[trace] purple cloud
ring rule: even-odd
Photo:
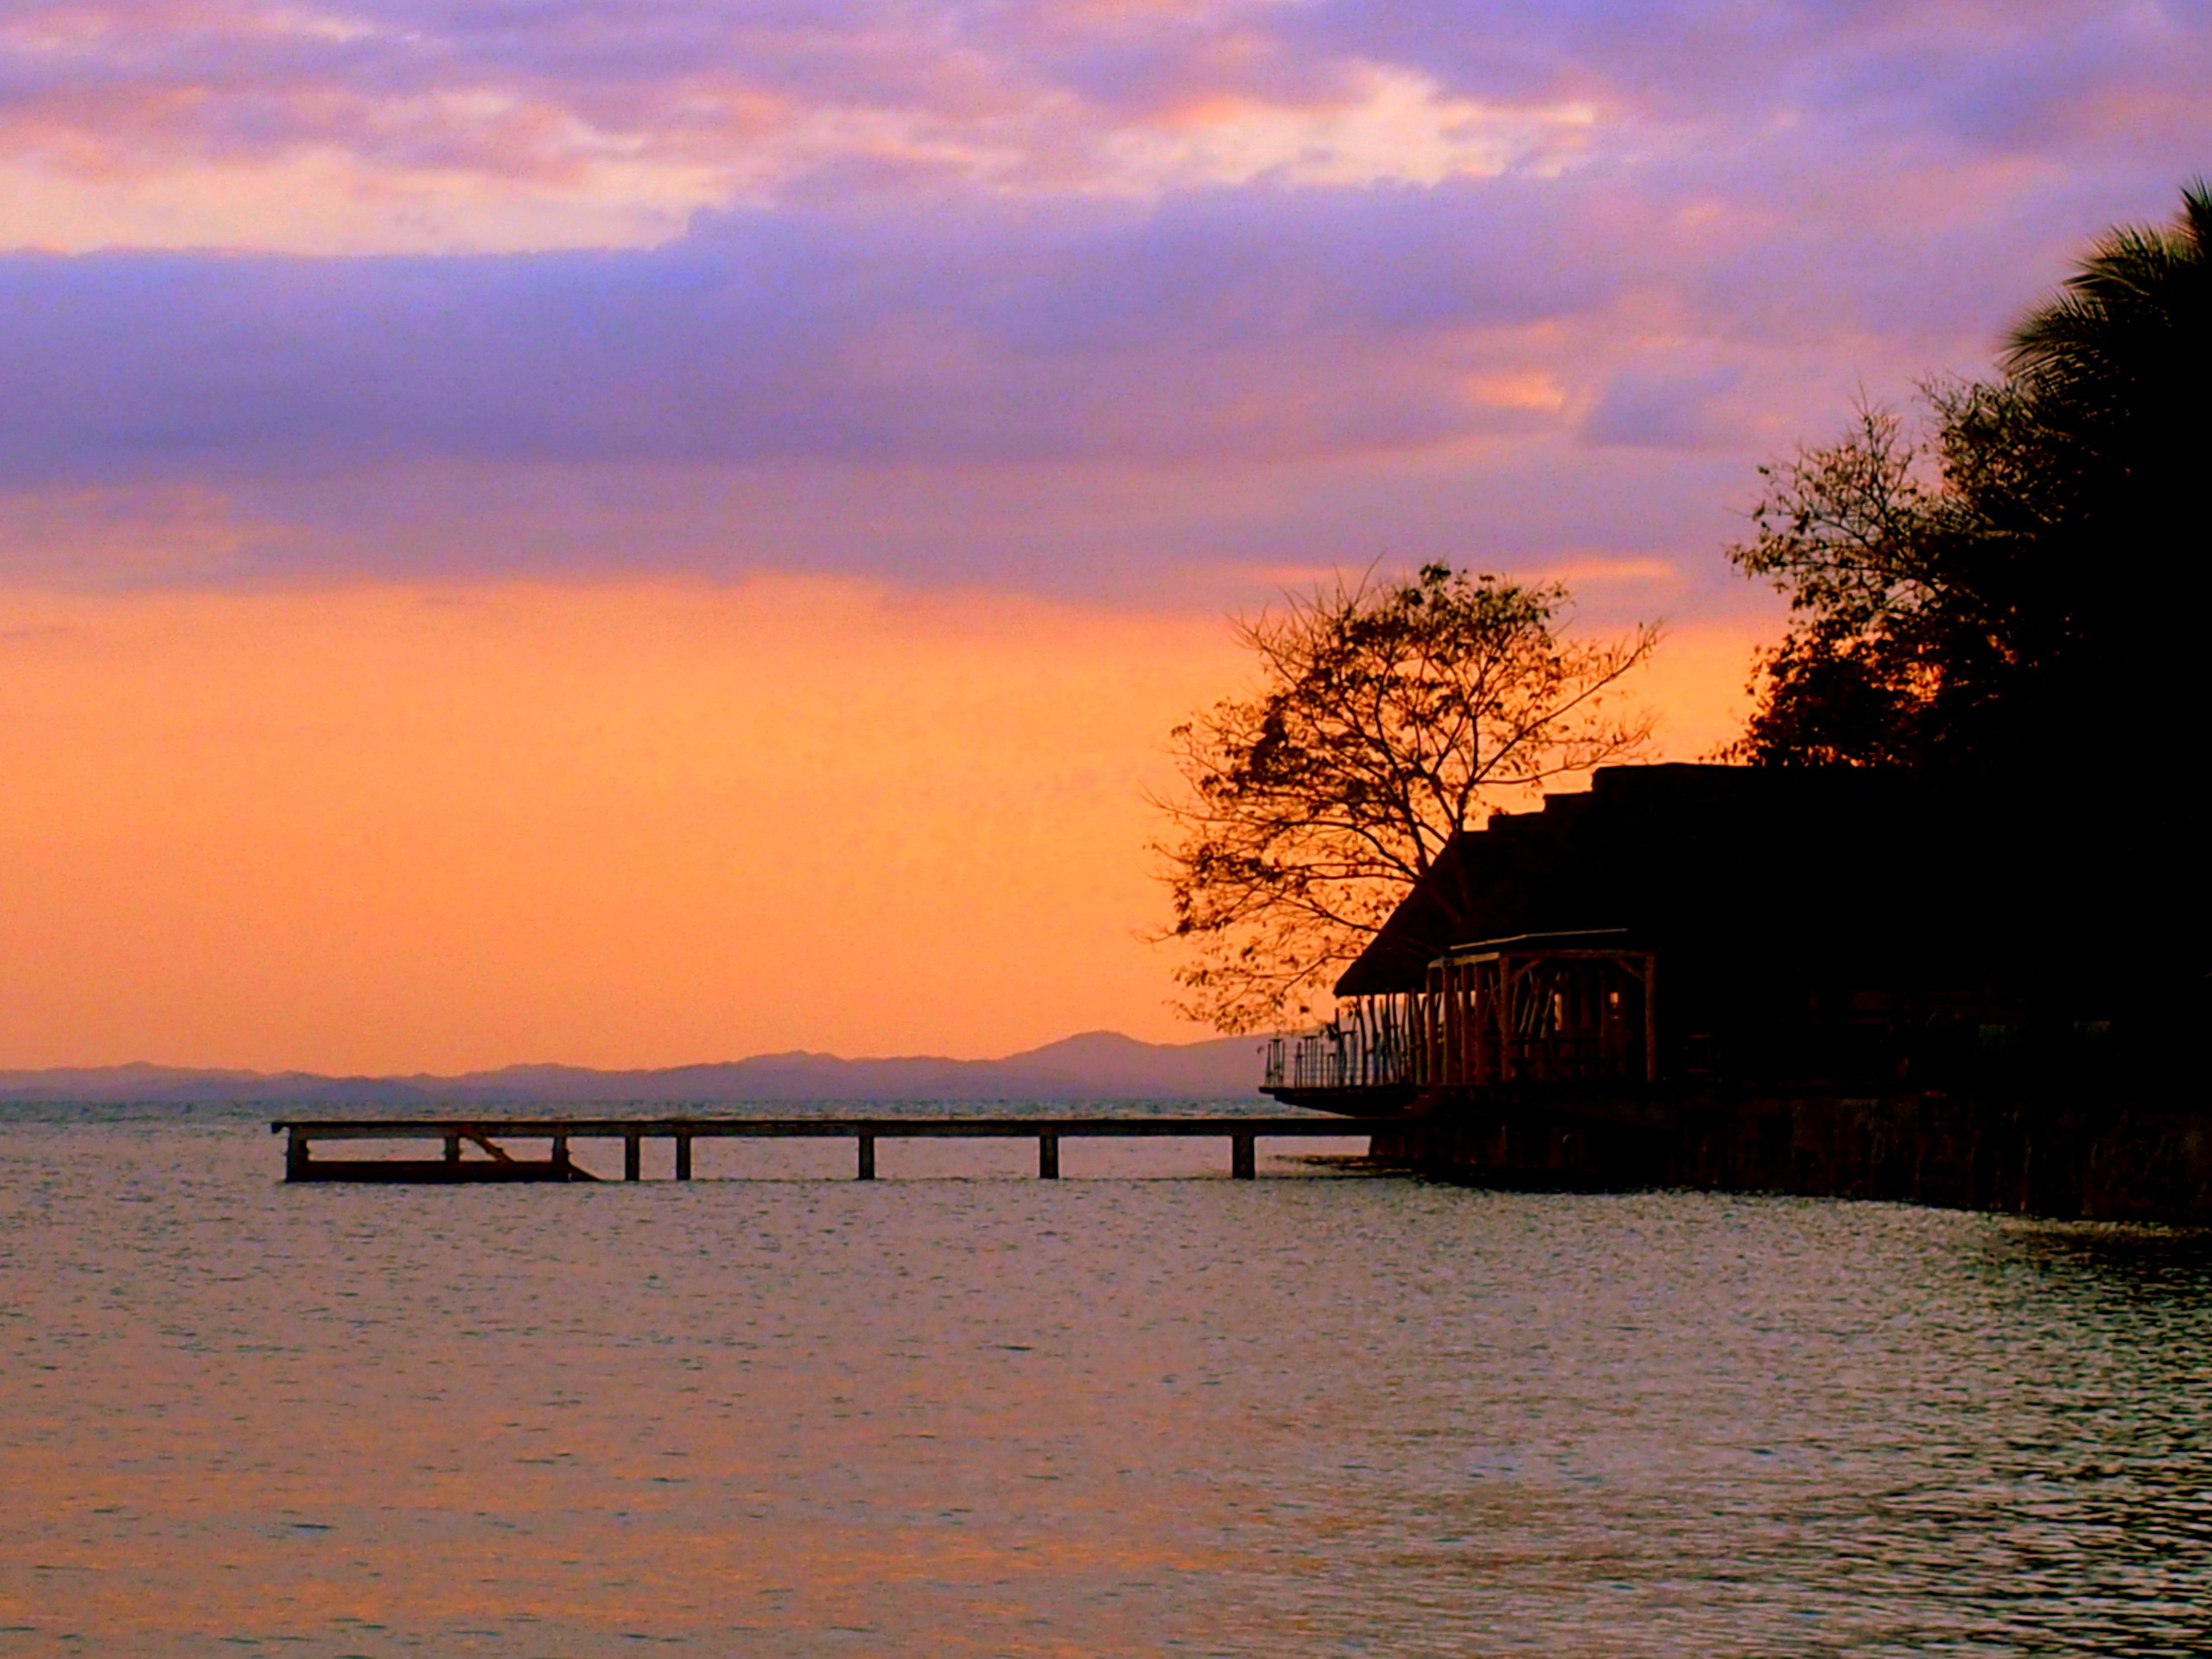
[[[1375,69],[1426,78],[1440,92],[1509,112],[1581,99],[1601,118],[1590,153],[1626,157],[1740,145],[1779,122],[1806,122],[1828,140],[2044,156],[2139,144],[2147,120],[2182,143],[2200,138],[2212,53],[2212,12],[2203,0],[2017,0],[1651,4],[1611,1],[1323,0],[1293,7],[1238,0],[1168,7],[832,0],[804,6],[727,0],[541,0],[524,9],[428,0],[351,0],[324,6],[274,0],[29,0],[0,22],[0,128],[18,151],[90,169],[333,147],[378,165],[556,178],[605,153],[713,166],[752,151],[797,146],[759,177],[768,189],[810,189],[841,152],[882,155],[883,130],[830,130],[861,116],[892,120],[941,167],[1044,190],[1106,182],[1134,137],[1183,131],[1238,99],[1297,111],[1340,104]]]
[[[1491,428],[1498,417],[1457,384],[1486,361],[1482,336],[1592,313],[1618,287],[1618,273],[1559,238],[1522,188],[1217,194],[1138,214],[1082,207],[836,218],[764,212],[717,216],[681,243],[655,251],[484,257],[327,259],[155,253],[0,257],[0,467],[19,480],[207,469],[252,471],[403,457],[742,461],[779,456],[935,461],[1297,455],[1350,446],[1417,444]],[[1544,231],[1549,257],[1525,245],[1530,229]]]
[[[1738,385],[1741,372],[1732,366],[1688,373],[1630,366],[1614,375],[1583,423],[1583,434],[1592,444],[1672,448],[1717,448],[1741,436],[1717,415],[1715,405]]]
[[[2113,219],[2164,216],[2181,180],[2212,162],[2212,5],[2090,3],[1487,3],[1371,0],[1172,6],[572,0],[495,8],[446,0],[353,0],[325,8],[249,0],[43,0],[0,17],[0,131],[14,165],[95,204],[208,179],[215,200],[302,156],[353,168],[366,205],[414,191],[466,230],[474,203],[634,196],[690,226],[658,245],[330,257],[179,249],[0,256],[0,494],[203,488],[233,502],[251,532],[196,531],[194,570],[778,563],[1054,584],[1107,575],[1490,548],[1519,561],[1711,553],[1762,456],[1827,429],[1859,391],[1895,397],[1921,372],[1986,365],[2003,324]],[[22,241],[77,244],[18,219]]]

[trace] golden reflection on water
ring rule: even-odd
[[[275,1147],[251,1122],[60,1121],[0,1121],[0,1653],[607,1654],[669,1645],[742,1654],[1624,1654],[2188,1652],[2212,1599],[2212,1259],[2198,1240],[1891,1208],[1670,1195],[1517,1198],[1397,1179],[1290,1179],[1328,1166],[1274,1161],[1268,1180],[1089,1179],[761,1179],[518,1190],[284,1188]],[[889,1174],[1023,1169],[1028,1149],[939,1144]],[[1124,1171],[1215,1175],[1216,1148],[1128,1146]]]

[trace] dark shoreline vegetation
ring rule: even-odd
[[[2146,792],[2202,754],[2200,659],[2211,537],[2204,493],[2212,422],[2212,185],[2188,187],[2175,225],[2110,232],[2053,299],[2027,314],[2012,332],[1995,379],[1925,384],[1926,421],[1916,427],[1891,411],[1867,407],[1843,439],[1764,471],[1770,487],[1753,509],[1754,536],[1729,552],[1745,575],[1770,581],[1790,600],[1789,634],[1759,665],[1760,704],[1735,755],[1760,765],[1893,766],[2005,780],[2056,796],[2122,787]]]
[[[1743,737],[1708,766],[1629,766],[1649,733],[1609,700],[1656,631],[1591,647],[1559,638],[1569,596],[1433,566],[1410,579],[1325,590],[1248,629],[1267,687],[1183,728],[1185,784],[1166,854],[1192,1007],[1230,1031],[1286,1022],[1334,998],[1327,1023],[1273,1050],[1268,1091],[1287,1103],[1409,1116],[1407,1133],[1377,1151],[1440,1173],[1513,1186],[1694,1186],[1876,1197],[2052,1215],[2212,1223],[2212,1121],[2202,1102],[2208,994],[2200,684],[2209,559],[2203,477],[2212,442],[2212,188],[2196,182],[2172,226],[2117,229],[2011,335],[1995,379],[1926,385],[1927,431],[1873,407],[1841,441],[1772,467],[1734,564],[1789,597],[1790,629],[1753,670],[1758,707]],[[1511,812],[1535,784],[1596,766],[1594,790]]]

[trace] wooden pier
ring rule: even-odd
[[[705,1139],[849,1139],[855,1142],[856,1179],[874,1179],[876,1142],[887,1139],[1014,1139],[1037,1141],[1040,1179],[1058,1178],[1060,1142],[1070,1138],[1209,1138],[1229,1141],[1232,1177],[1254,1179],[1258,1140],[1360,1136],[1403,1130],[1403,1121],[1395,1117],[1354,1118],[1318,1113],[1311,1116],[1172,1117],[1093,1116],[1030,1117],[817,1116],[787,1118],[729,1116],[547,1118],[285,1119],[271,1122],[271,1131],[287,1135],[286,1180],[298,1182],[437,1183],[588,1181],[601,1179],[575,1161],[570,1147],[578,1140],[621,1143],[624,1180],[640,1180],[645,1140],[671,1141],[674,1179],[691,1179],[694,1142]],[[315,1141],[411,1141],[439,1142],[442,1155],[433,1158],[315,1158]],[[543,1157],[518,1156],[505,1141],[545,1141]]]

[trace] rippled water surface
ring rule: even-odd
[[[706,1147],[693,1184],[458,1189],[283,1187],[279,1145],[247,1119],[16,1116],[0,1135],[0,1654],[603,1655],[657,1650],[764,1656],[2186,1654],[2212,1649],[2212,1254],[2202,1236],[2067,1227],[1897,1207],[1678,1195],[1507,1196],[1264,1157],[1259,1182],[1219,1179],[1219,1147],[1070,1143],[1058,1184],[1022,1179],[1028,1147],[887,1142],[877,1183],[824,1179],[850,1155],[828,1145]]]

